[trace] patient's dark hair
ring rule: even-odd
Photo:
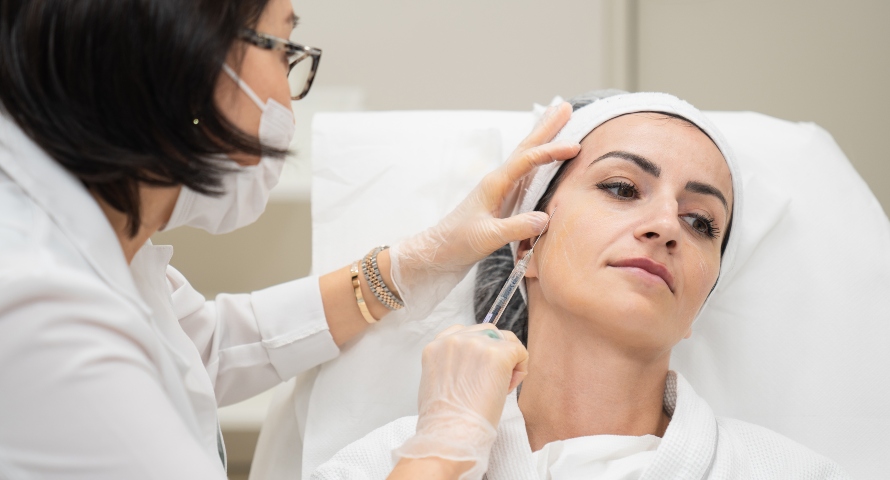
[[[160,186],[183,185],[202,193],[219,193],[220,177],[227,170],[213,163],[211,157],[238,151],[253,155],[283,156],[285,152],[263,147],[255,136],[241,131],[223,116],[214,101],[214,89],[222,67],[242,28],[255,25],[269,0],[0,0],[0,108],[43,150],[113,208],[127,215],[129,235],[137,233],[141,218],[138,183]]]
[[[507,280],[515,265],[512,251],[509,245],[506,245],[478,263],[474,296],[474,312],[477,323],[482,323],[496,297]],[[498,328],[512,331],[524,345],[527,345],[528,333],[528,308],[521,295],[514,295],[507,306],[498,322]],[[545,211],[560,184],[565,178],[571,159],[564,162],[560,167],[535,207],[534,211]],[[627,93],[619,90],[601,90],[586,93],[568,100],[574,111],[600,99],[615,95]],[[697,128],[699,127],[683,117],[663,112],[652,112],[668,117],[677,119]],[[729,227],[722,241],[721,254],[725,251],[730,232]],[[731,217],[728,223],[731,225]]]

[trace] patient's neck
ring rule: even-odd
[[[641,358],[593,334],[579,334],[579,329],[565,328],[535,329],[534,325],[553,325],[557,322],[539,321],[530,323],[528,347],[529,353],[529,373],[522,385],[519,405],[524,417],[532,451],[537,451],[549,442],[584,436],[605,434],[639,436],[648,434],[663,436],[670,419],[663,410],[663,396],[669,360],[669,352],[654,358]]]

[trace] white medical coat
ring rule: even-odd
[[[651,460],[638,478],[644,480],[681,479],[742,480],[804,479],[809,480],[843,480],[849,478],[836,463],[777,433],[742,421],[716,417],[711,409],[682,376],[672,371],[667,376],[663,407],[671,416],[671,421]],[[383,480],[395,465],[391,452],[415,433],[417,416],[400,418],[374,431],[344,448],[312,474],[311,480]],[[506,401],[490,456],[486,480],[540,480],[535,459],[530,449],[525,422],[514,390]],[[563,479],[586,478],[582,475],[572,475]]]
[[[0,114],[0,478],[179,479],[224,479],[224,450],[219,433],[217,407],[246,399],[337,355],[339,351],[328,330],[316,277],[305,278],[249,294],[218,296],[215,301],[205,301],[169,263],[173,247],[145,244],[128,267],[119,242],[101,209],[80,182],[51,159],[12,122]]]

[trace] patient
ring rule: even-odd
[[[681,375],[668,369],[672,347],[692,334],[691,327],[719,279],[721,269],[730,268],[734,249],[732,225],[742,210],[740,186],[726,142],[700,112],[673,97],[659,94],[630,94],[596,100],[597,96],[573,100],[576,111],[560,136],[582,141],[580,155],[558,167],[540,169],[522,188],[516,213],[534,208],[554,214],[547,232],[540,238],[527,270],[523,297],[515,296],[498,327],[513,330],[529,349],[529,373],[518,390],[507,399],[486,475],[489,480],[591,478],[613,479],[710,478],[847,478],[837,464],[772,431],[736,420],[718,418]],[[416,417],[405,417],[376,430],[342,450],[314,473],[312,478],[385,478],[394,464],[392,452],[413,434]],[[476,279],[476,317],[482,319],[516,261],[530,249],[529,240],[497,252],[481,264]]]

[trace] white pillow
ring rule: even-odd
[[[742,236],[737,267],[696,324],[694,336],[676,347],[672,367],[683,373],[718,414],[746,420],[777,431],[841,463],[855,477],[876,478],[890,471],[890,345],[890,223],[870,191],[826,132],[813,124],[792,123],[753,113],[709,113],[737,153],[745,182],[746,220],[733,234]],[[393,242],[433,224],[455,205],[484,174],[502,161],[531,127],[534,116],[525,112],[451,112],[390,112],[317,115],[313,128],[313,270],[320,273],[347,265],[375,245]],[[425,322],[401,325],[400,318],[386,318],[335,359],[292,386],[265,424],[263,437],[275,438],[274,430],[293,428],[281,419],[295,414],[303,441],[302,472],[306,475],[344,446],[377,427],[400,416],[415,414],[421,349],[438,331],[453,323],[474,324],[472,309],[473,272]]]

